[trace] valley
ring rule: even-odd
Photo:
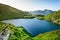
[[[47,13],[47,14],[41,15],[42,13],[33,15],[33,14],[29,13],[30,12],[22,11],[7,5],[4,5],[4,4],[0,4],[0,32],[2,30],[2,34],[0,34],[1,35],[3,34],[3,37],[7,31],[3,30],[6,29],[7,27],[6,25],[8,25],[8,29],[7,29],[10,33],[8,40],[60,40],[60,10],[57,11],[50,12],[51,10],[50,10],[46,12],[46,9],[44,13]],[[5,21],[5,22],[2,22],[2,21]],[[33,34],[35,34],[34,36]],[[8,24],[9,24],[9,25]],[[32,36],[33,35],[33,36]]]

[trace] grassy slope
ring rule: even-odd
[[[33,38],[35,40],[60,40],[60,30],[56,30],[56,31],[49,32],[42,34],[39,35]]]
[[[9,40],[31,40],[32,38],[29,34],[22,26],[17,27],[13,26],[15,25],[9,24],[9,29],[11,34],[9,38]],[[3,30],[5,28],[6,24],[7,23],[1,23],[0,21],[0,31],[2,31],[2,29],[5,34],[5,30]]]
[[[12,7],[4,4],[0,4],[0,20],[11,19],[18,18],[22,18],[26,15],[30,16],[28,15],[32,15],[27,12],[22,11]]]
[[[45,18],[45,20],[51,21],[56,24],[59,24],[60,26],[60,10],[56,11],[55,13],[46,15]]]
[[[26,33],[28,32],[21,26],[19,27],[12,27],[11,30],[11,34],[9,38],[9,40],[32,40],[32,37],[28,34],[30,33]]]

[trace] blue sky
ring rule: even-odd
[[[60,0],[0,0],[0,3],[6,4],[16,8],[22,10],[27,11],[40,10],[48,9],[55,10],[60,10]]]

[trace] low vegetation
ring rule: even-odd
[[[28,34],[30,33],[26,33],[28,32],[21,26],[19,27],[12,27],[11,32],[11,36],[10,34],[9,40],[32,40],[32,37]]]
[[[32,14],[31,14],[28,12],[19,10],[10,6],[2,4],[0,4],[0,21],[3,20],[12,19],[23,18],[27,18],[23,16],[27,16],[28,18],[32,18],[33,17]]]
[[[40,34],[32,39],[36,40],[60,40],[60,30],[56,30],[54,31],[49,32],[42,34]]]
[[[56,24],[59,24],[60,26],[60,10],[58,11],[54,12],[56,13],[46,15],[45,18],[45,20],[47,20],[52,22]]]
[[[32,38],[30,34],[21,26],[17,27],[11,24],[8,25],[9,29],[8,30],[10,31],[10,35],[9,40],[32,40]],[[0,29],[1,33],[3,31],[5,34],[5,30],[3,30],[7,24],[5,23],[1,23],[0,21]],[[1,34],[0,33],[0,35],[1,35]]]
[[[35,16],[35,18],[42,20],[44,19],[44,15],[41,15],[37,14],[33,16]]]

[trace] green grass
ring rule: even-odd
[[[11,34],[9,40],[32,40],[32,38],[29,34],[24,28],[20,26],[21,27],[15,27],[11,30]]]
[[[30,16],[27,18],[31,18],[32,17],[29,17],[33,15],[28,12],[24,12],[26,11],[19,10],[13,7],[3,4],[0,3],[0,20],[2,20],[13,19],[24,18],[24,16]]]
[[[40,34],[32,39],[36,40],[60,40],[60,30],[56,30],[54,31],[49,32],[42,34]]]
[[[11,24],[8,25],[9,29],[10,33],[11,33],[9,39],[10,40],[32,40],[32,36],[21,26],[17,27]],[[7,23],[0,23],[0,31],[3,31],[5,33],[4,31],[6,30],[2,30],[5,28],[6,24]]]
[[[60,25],[60,10],[57,11],[51,14],[46,15],[44,18],[44,19],[52,22],[56,24]]]

